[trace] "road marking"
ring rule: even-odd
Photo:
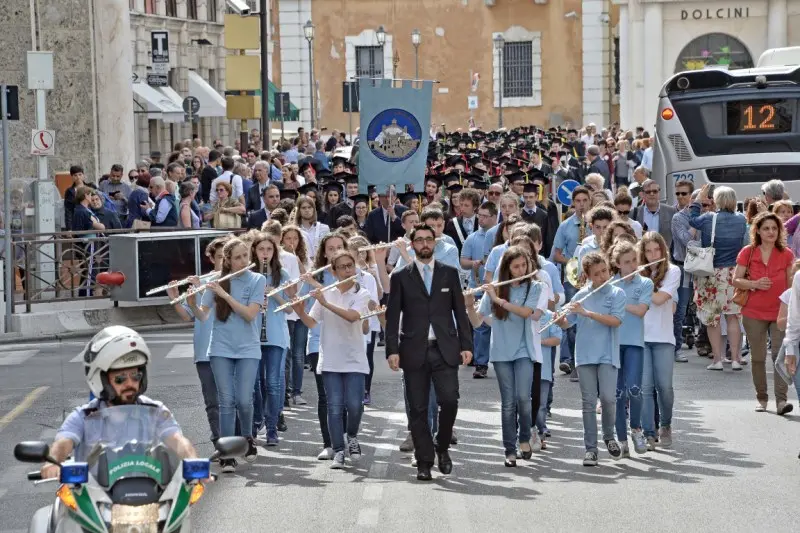
[[[14,408],[0,419],[0,433],[16,418],[26,410],[31,407],[36,400],[50,387],[47,386],[43,386],[37,388],[32,391]]]
[[[370,468],[368,473],[368,477],[372,479],[381,479],[385,477],[388,470],[388,463],[374,463]]]
[[[1,488],[0,489],[0,499],[7,493],[7,489]]]
[[[7,366],[20,364],[39,353],[39,349],[35,349],[31,350],[19,350],[0,352],[0,366]]]
[[[76,363],[83,362],[83,355],[82,353],[72,358],[69,362],[72,363]]]
[[[379,501],[382,497],[383,487],[383,483],[368,483],[364,488],[363,495],[363,499],[369,501]]]
[[[378,525],[379,515],[379,509],[375,508],[368,508],[360,510],[358,517],[357,525],[364,527],[374,527]]]
[[[168,353],[165,359],[187,358],[191,358],[194,356],[192,344],[176,344]]]

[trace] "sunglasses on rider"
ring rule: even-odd
[[[125,383],[129,379],[134,382],[138,383],[142,380],[143,376],[143,372],[131,372],[129,373],[119,374],[114,377],[114,383],[117,385],[121,385]]]

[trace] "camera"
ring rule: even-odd
[[[227,6],[235,11],[239,14],[243,16],[247,16],[251,14],[251,9],[247,3],[243,0],[226,0]]]

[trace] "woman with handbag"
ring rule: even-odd
[[[205,220],[212,220],[214,229],[236,229],[241,228],[241,217],[245,212],[245,206],[232,196],[233,189],[230,183],[223,181],[217,181],[216,186],[217,200],[210,211],[205,216]]]
[[[717,187],[713,192],[713,202],[709,195],[710,186],[706,183],[698,194],[697,201],[690,205],[690,225],[700,232],[700,247],[688,245],[684,269],[693,274],[695,285],[695,300],[698,319],[705,325],[712,348],[713,361],[706,369],[722,371],[722,360],[727,348],[722,344],[721,316],[726,322],[733,369],[741,367],[741,333],[739,321],[740,306],[733,302],[734,294],[733,277],[737,256],[742,248],[748,244],[745,218],[736,211],[736,193],[731,187]],[[702,213],[703,206],[713,204],[717,210]]]
[[[765,412],[769,400],[766,372],[767,338],[771,338],[771,359],[775,361],[784,336],[777,323],[780,306],[779,296],[791,286],[791,269],[795,257],[787,246],[784,226],[777,214],[765,212],[758,215],[752,222],[750,239],[752,244],[743,248],[738,255],[733,283],[736,288],[736,301],[742,308],[744,329],[750,342],[752,358],[752,376],[758,403],[756,411]],[[793,405],[787,402],[787,384],[781,379],[773,377],[777,414],[782,415],[792,411]]]

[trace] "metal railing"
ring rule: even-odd
[[[109,289],[97,283],[97,274],[109,271],[109,235],[119,234],[192,231],[181,228],[151,228],[147,230],[105,230],[101,236],[96,231],[14,234],[12,246],[15,267],[14,307],[15,313],[18,305],[24,304],[26,313],[30,313],[34,303],[74,301],[92,299],[105,299],[109,297]]]

